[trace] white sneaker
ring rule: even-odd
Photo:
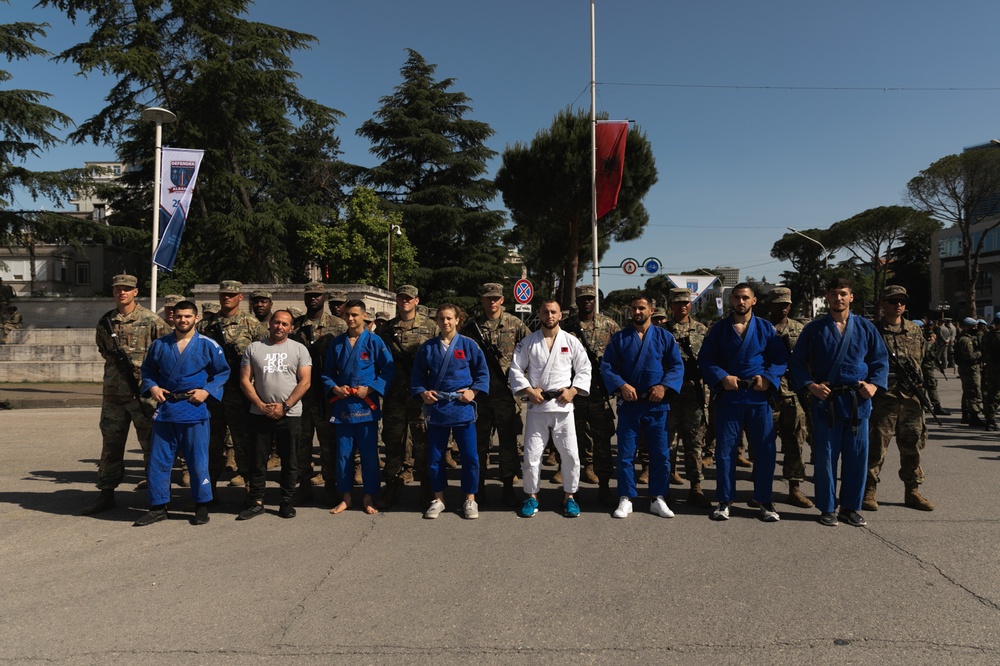
[[[426,519],[436,519],[445,509],[444,503],[438,499],[434,499],[428,508],[425,512],[423,517]]]
[[[467,519],[475,519],[479,517],[478,504],[473,500],[465,500],[463,507],[464,517]]]
[[[760,505],[760,513],[761,519],[765,522],[778,522],[781,518],[774,508],[773,503],[766,503]]]
[[[657,496],[651,505],[651,512],[663,518],[671,518],[675,515],[669,507],[662,496]]]
[[[618,507],[613,513],[613,517],[618,518],[625,518],[632,513],[633,509],[631,500],[627,497],[621,497]]]
[[[720,521],[724,521],[729,519],[729,504],[724,502],[719,504],[718,508],[714,511],[711,517],[714,520]]]

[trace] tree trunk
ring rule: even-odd
[[[568,246],[562,281],[562,295],[560,299],[561,306],[567,310],[574,301],[575,287],[577,280],[579,264],[580,232],[580,223],[578,215],[574,215],[569,221],[568,228]]]

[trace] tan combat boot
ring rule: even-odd
[[[800,482],[792,480],[793,481],[789,481],[788,502],[790,505],[802,508],[811,508],[814,506],[813,502],[806,497],[801,491],[800,486]]]
[[[669,481],[670,485],[684,485],[684,480],[679,474],[676,470],[673,470],[670,475]],[[648,480],[648,474],[647,476],[647,482]]]
[[[862,503],[862,508],[867,511],[878,511],[878,504],[876,498],[876,484],[870,482],[866,484],[864,496]]]
[[[599,480],[596,474],[592,465],[586,465],[582,472],[582,476],[583,480],[589,483],[597,484]]]
[[[934,511],[934,505],[919,493],[919,484],[915,483],[908,483],[905,490],[904,501],[905,506],[923,511]]]
[[[693,482],[688,495],[688,503],[689,503],[700,508],[712,508],[712,503],[703,492],[699,482]]]

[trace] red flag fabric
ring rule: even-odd
[[[623,174],[626,140],[629,125],[627,121],[599,121],[596,126],[597,171],[596,175],[597,197],[597,217],[599,218],[616,208]]]

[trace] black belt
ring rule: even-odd
[[[553,400],[558,399],[564,389],[555,389],[553,390],[545,390],[541,392],[542,396],[545,401]],[[525,395],[521,397],[521,402],[530,402],[530,398],[526,395]]]
[[[176,402],[187,401],[193,394],[193,390],[185,392],[175,392],[167,393],[163,396],[167,402],[176,403]]]
[[[860,422],[858,415],[858,386],[856,385],[846,385],[830,386],[830,398],[835,394],[849,394],[851,397],[851,425],[852,435],[856,435]],[[835,415],[834,410],[834,405],[832,400],[828,400],[828,424],[831,429],[834,424]]]

